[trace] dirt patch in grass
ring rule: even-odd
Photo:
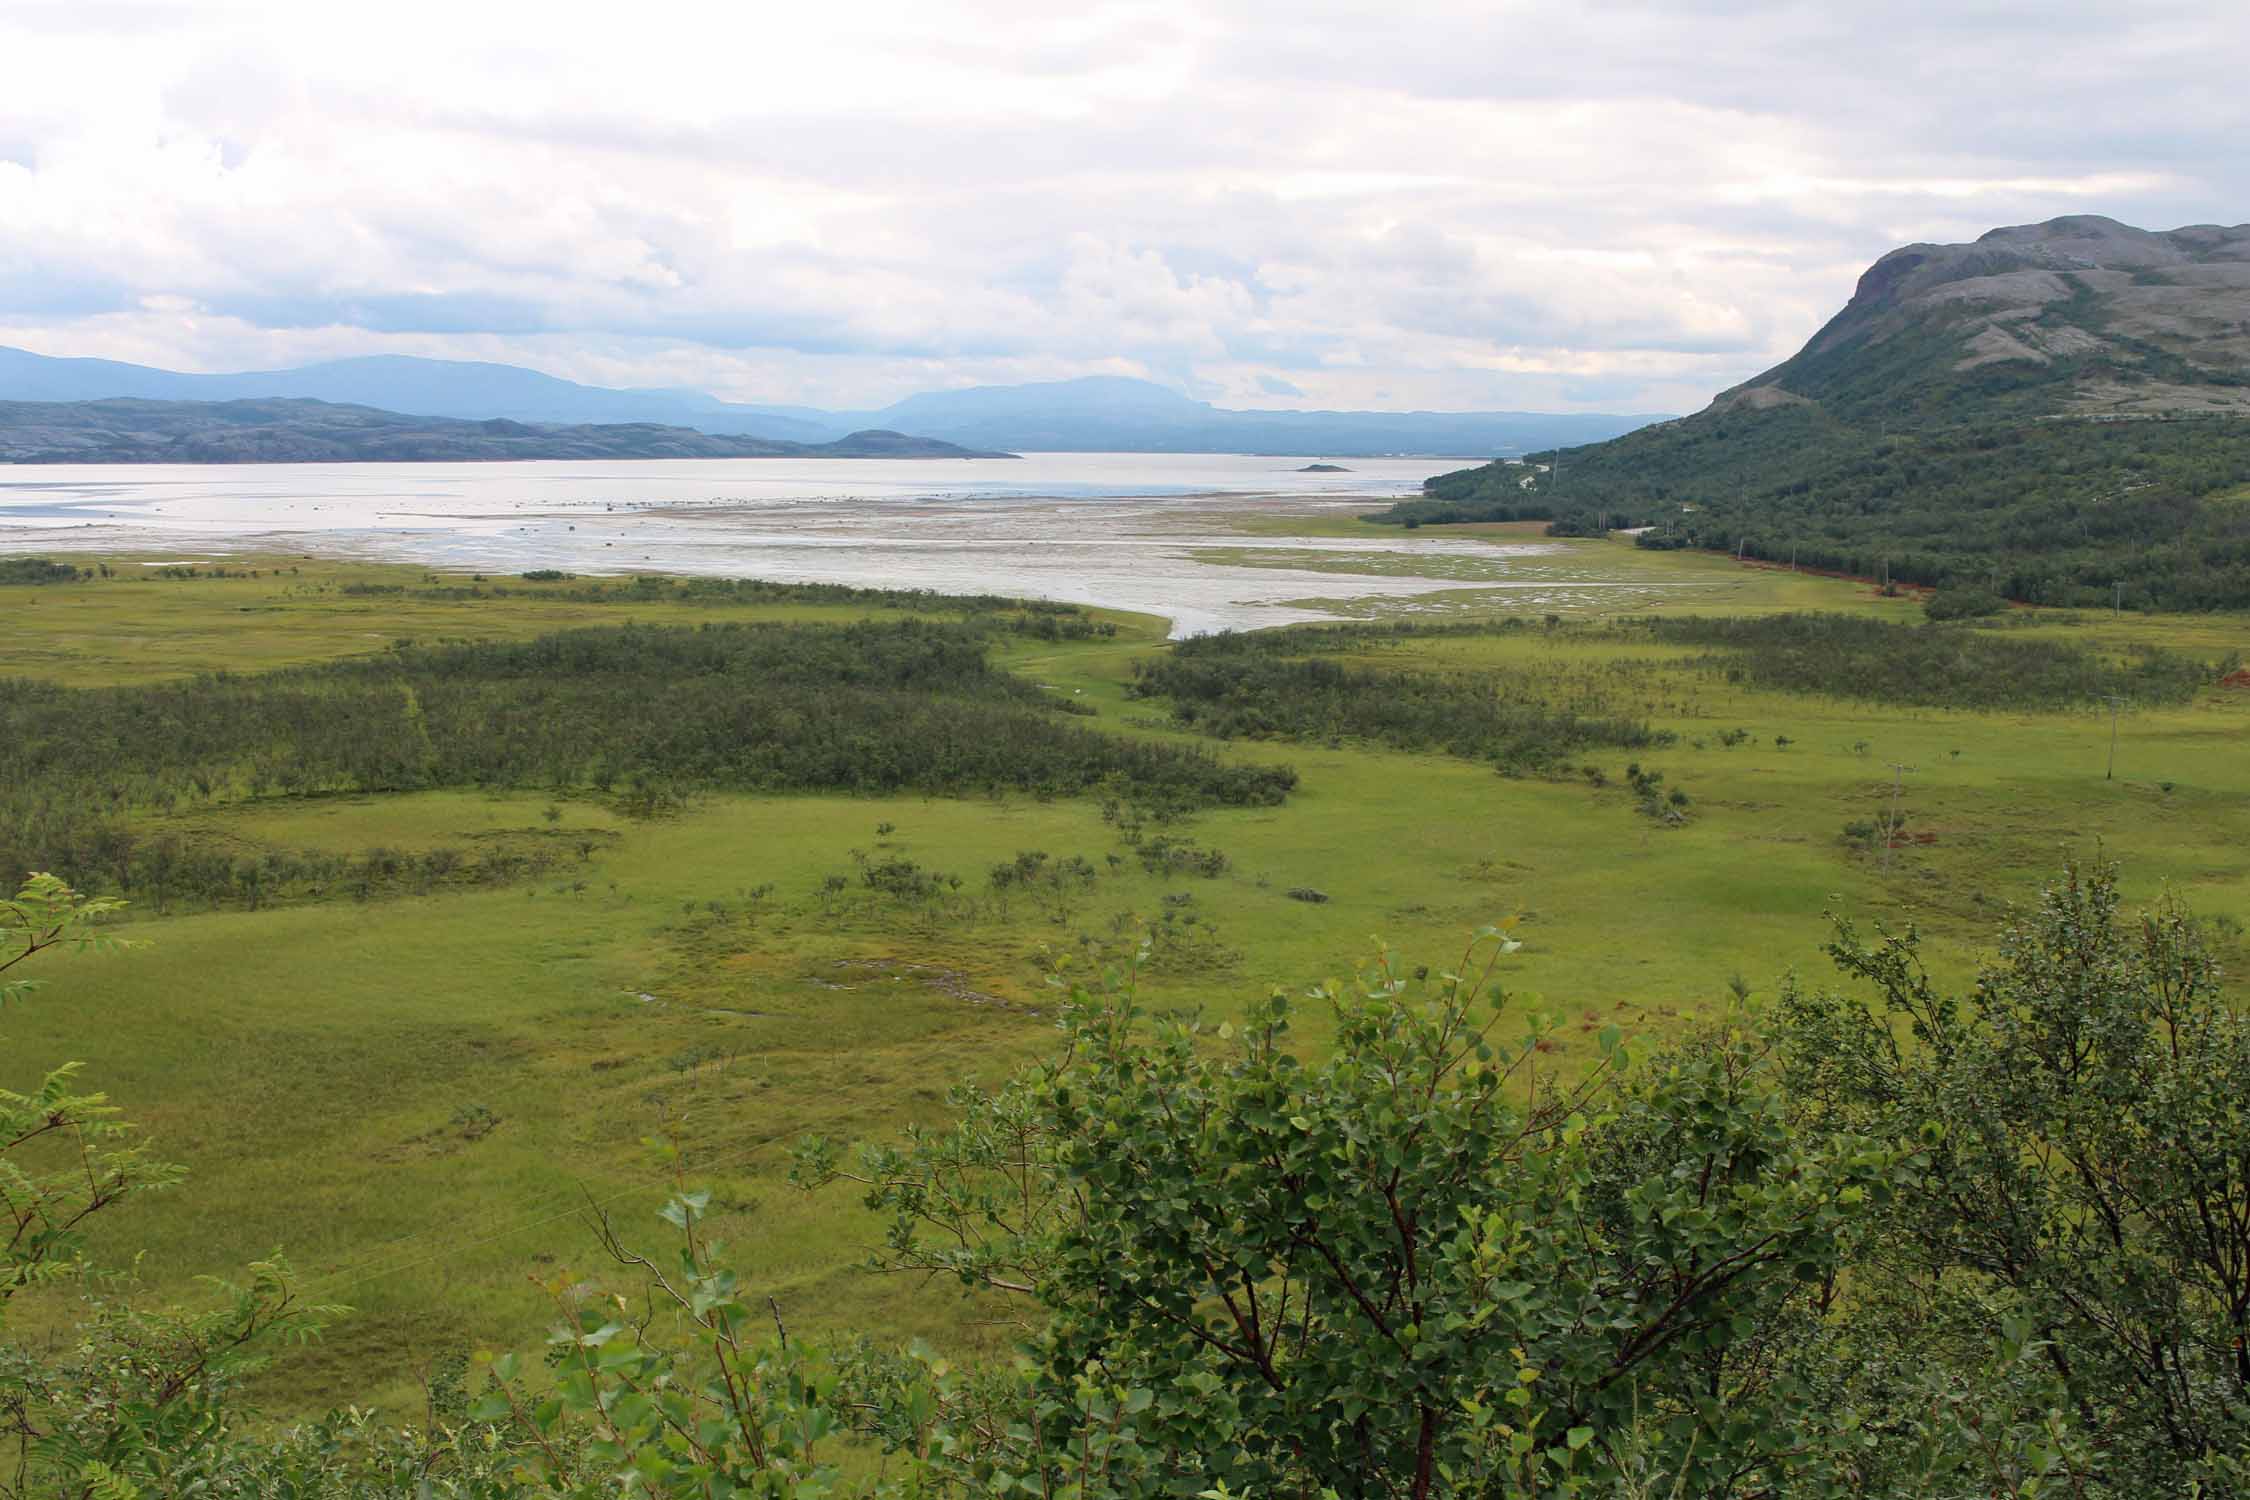
[[[876,979],[911,979],[926,988],[968,1004],[1036,1014],[1036,1008],[1023,1006],[968,985],[966,974],[935,965],[899,960],[876,958],[837,960],[828,966],[832,973],[863,975]],[[834,989],[853,989],[856,985],[814,976],[812,982]]]

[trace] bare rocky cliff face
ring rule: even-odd
[[[2203,225],[2153,233],[2098,216],[2069,216],[2034,225],[1994,229],[1971,244],[1912,244],[1884,255],[1862,276],[1852,301],[1791,360],[1722,395],[1715,405],[1757,409],[1809,400],[1838,406],[1840,415],[1914,399],[1913,393],[1988,393],[2030,411],[2085,415],[2155,415],[2191,412],[2250,412],[2250,226]]]

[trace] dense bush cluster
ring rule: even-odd
[[[1653,617],[1622,622],[1608,633],[1627,639],[1714,648],[1722,653],[1705,663],[1732,679],[1770,690],[1952,708],[2057,710],[2120,696],[2141,704],[2185,702],[2226,670],[2186,656],[2153,648],[2136,648],[2114,659],[2066,642],[1973,630],[1913,626],[1859,616],[1797,613],[1757,617]]]
[[[1701,649],[1688,668],[1769,690],[1968,710],[2063,711],[2120,697],[2142,705],[2183,703],[2239,664],[2234,657],[2215,663],[2148,646],[2108,654],[2062,639],[1942,623],[1913,625],[1854,614],[1789,613],[1754,617],[1631,617],[1607,624],[1530,624],[1520,619],[1349,623],[1194,638],[1140,667],[1133,693],[1171,700],[1176,721],[1219,737],[1322,739],[1360,737],[1406,749],[1437,749],[1525,769],[1549,769],[1586,747],[1646,748],[1670,743],[1674,734],[1649,727],[1647,714],[1665,712],[1682,664],[1669,658],[1604,656],[1578,664],[1560,651],[1498,669],[1453,673],[1327,661],[1338,654],[1380,655],[1384,647],[1419,640],[1520,637],[1532,632],[1557,647],[1635,645]],[[1728,731],[1720,743],[1738,744],[1740,731]]]
[[[881,589],[837,584],[687,576],[642,575],[616,580],[580,580],[577,575],[554,569],[537,569],[519,575],[523,580],[540,584],[571,583],[576,587],[527,589],[478,578],[470,584],[430,583],[416,589],[401,585],[345,585],[342,593],[384,592],[443,602],[536,597],[588,604],[660,603],[708,607],[802,604],[969,617],[990,628],[1050,640],[1114,637],[1116,625],[1092,618],[1081,606],[1057,601],[1015,599],[989,594],[962,595],[924,589]]]
[[[1939,622],[1990,617],[2003,613],[2008,607],[2008,602],[1996,592],[1972,585],[1956,585],[1935,590],[1924,602],[1925,615],[1930,620]]]
[[[82,575],[74,566],[36,557],[0,557],[0,585],[34,585],[77,581]]]
[[[162,915],[177,906],[228,906],[250,911],[294,899],[348,896],[359,900],[456,888],[505,885],[576,865],[609,840],[585,834],[564,838],[525,834],[479,842],[475,848],[443,846],[416,851],[377,846],[354,853],[273,847],[244,852],[237,844],[204,841],[165,831],[142,837],[118,822],[73,823],[85,838],[77,850],[88,871],[85,884],[128,894]]]
[[[1339,632],[1216,634],[1181,642],[1164,657],[1138,665],[1132,693],[1168,700],[1175,721],[1216,737],[1312,740],[1356,738],[1410,750],[1437,750],[1514,769],[1539,770],[1570,762],[1582,751],[1596,747],[1642,748],[1670,742],[1670,732],[1652,729],[1645,720],[1603,711],[1599,705],[1556,704],[1501,672],[1443,673],[1355,666],[1289,652],[1340,648],[1367,636],[1347,629]]]
[[[519,643],[403,645],[379,657],[267,673],[95,690],[24,681],[0,685],[0,868],[56,870],[89,888],[153,891],[159,846],[123,825],[125,813],[243,797],[455,787],[587,789],[618,796],[629,811],[661,811],[692,790],[1071,794],[1113,783],[1200,804],[1278,803],[1296,782],[1287,767],[1226,764],[1197,749],[1116,738],[1066,722],[1052,695],[989,665],[981,629],[910,620],[842,626],[734,625],[581,629]]]

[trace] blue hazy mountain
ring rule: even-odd
[[[0,346],[0,401],[69,402],[123,398],[212,402],[294,397],[426,416],[563,425],[642,423],[693,428],[713,434],[820,443],[842,436],[852,429],[731,403],[692,391],[596,388],[506,364],[426,359],[408,356],[365,356],[281,370],[222,374],[190,374],[100,359],[52,358]]]
[[[241,398],[219,402],[158,398],[108,398],[73,402],[0,402],[0,463],[283,463],[700,458],[1006,458],[1014,455],[973,451],[943,442],[879,430],[860,431],[819,445],[707,432],[653,423],[535,424],[500,418],[473,420],[400,413],[304,398]]]
[[[834,412],[807,407],[735,404],[693,390],[613,389],[585,385],[516,366],[389,355],[353,358],[283,370],[198,375],[98,359],[54,358],[0,346],[0,401],[69,402],[123,398],[200,401],[300,398],[436,417],[549,424],[659,424],[718,435],[818,444],[874,427],[981,449],[1052,451],[1219,452],[1351,455],[1395,453],[1483,457],[1600,441],[1662,419],[1656,416],[1506,412],[1306,412],[1221,409],[1144,380],[1105,377],[922,393],[874,411]]]
[[[1605,440],[1664,418],[1649,415],[1245,410],[1215,407],[1149,382],[1121,377],[1088,377],[1040,384],[982,387],[914,395],[874,413],[862,413],[853,425],[879,425],[968,445],[988,445],[988,434],[1012,433],[1017,451],[1137,451],[1363,455],[1380,454],[1516,453],[1551,443],[1570,444]]]

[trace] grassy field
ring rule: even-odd
[[[1213,565],[1310,571],[1340,575],[1334,593],[1285,602],[1357,619],[1416,618],[1474,618],[1515,613],[1580,618],[1641,612],[1751,614],[1796,610],[1845,610],[1919,619],[1919,597],[1909,590],[1888,598],[1871,585],[1764,563],[1742,563],[1705,553],[1640,549],[1625,538],[1550,540],[1543,522],[1489,522],[1407,530],[1332,513],[1302,518],[1256,512],[1230,518],[1230,528],[1245,535],[1365,540],[1370,551],[1226,547],[1199,548],[1194,556]],[[1452,579],[1463,586],[1414,596],[1351,594],[1347,578],[1352,576]],[[1463,540],[1542,548],[1537,555],[1481,557],[1457,550]]]
[[[1225,754],[1295,765],[1302,785],[1282,808],[1204,812],[1169,832],[1228,857],[1221,875],[1151,874],[1092,802],[705,796],[679,816],[633,822],[595,798],[446,792],[258,801],[170,815],[199,838],[342,850],[556,837],[593,846],[538,882],[505,888],[140,918],[129,954],[56,958],[38,1003],[6,1018],[11,1085],[41,1061],[75,1056],[193,1174],[188,1187],[104,1222],[97,1248],[112,1259],[143,1249],[151,1290],[173,1295],[279,1245],[321,1295],[358,1311],[269,1377],[268,1401],[285,1412],[348,1400],[412,1406],[416,1365],[433,1350],[536,1342],[545,1312],[527,1278],[594,1264],[584,1215],[598,1204],[635,1229],[662,1192],[642,1139],[672,1128],[719,1190],[723,1233],[797,1328],[994,1347],[1011,1336],[951,1287],[880,1280],[852,1269],[875,1228],[848,1197],[802,1197],[785,1183],[786,1145],[807,1129],[858,1137],[941,1116],[947,1085],[1001,1076],[1050,1045],[1053,957],[1090,970],[1158,931],[1152,999],[1219,1010],[1345,971],[1386,941],[1408,962],[1447,963],[1475,925],[1515,911],[1527,918],[1510,982],[1560,1021],[1559,1068],[1605,1023],[1660,1037],[1720,1004],[1732,979],[1768,995],[1791,969],[1819,977],[1827,908],[1922,924],[1944,972],[1965,973],[2002,911],[2073,853],[2119,859],[2137,897],[2168,885],[2204,916],[2239,974],[2250,893],[2250,691],[2213,688],[2191,705],[2121,715],[2113,780],[2106,713],[1954,713],[1750,691],[1669,648],[1525,630],[1368,647],[1380,665],[1505,672],[1609,660],[1665,663],[1626,674],[1637,709],[1681,739],[1640,758],[1693,798],[1686,826],[1665,829],[1633,809],[1619,753],[1602,756],[1611,781],[1508,779],[1469,761],[1345,744],[1233,744]],[[289,560],[262,578],[12,589],[0,674],[116,683],[377,651],[397,637],[511,636],[628,619],[861,618],[863,607],[758,609],[344,595],[348,582],[417,582],[420,571]],[[1644,568],[1666,612],[1826,608],[1918,619],[1917,607],[1848,582],[1589,541],[1566,549],[1558,569]],[[1089,642],[1004,641],[999,660],[1096,708],[1095,728],[1184,739],[1158,704],[1128,696],[1134,661],[1161,649],[1162,622],[1117,616],[1118,636]],[[2250,621],[2013,617],[1997,627],[2109,647],[2158,642],[2215,657],[2250,645]],[[883,899],[858,884],[853,850],[960,875],[964,896],[936,905]],[[1097,871],[1063,900],[989,891],[987,870],[1032,849]],[[1897,796],[1919,841],[1888,851],[1852,847],[1840,834]]]
[[[414,597],[417,591],[474,587],[471,578],[434,575],[418,567],[242,554],[225,559],[226,576],[175,580],[157,577],[85,587],[11,590],[7,600],[12,628],[0,656],[0,676],[65,678],[82,685],[151,681],[219,670],[244,672],[381,652],[394,640],[521,638],[576,626],[645,621],[803,620],[852,621],[877,613],[856,605],[683,605],[618,598],[595,604],[569,597],[597,580],[531,582],[509,577],[490,581],[508,596],[476,599]],[[1139,638],[1162,639],[1162,621],[1115,611],[1090,611]],[[133,570],[132,562],[56,553],[54,558],[87,566],[106,561],[121,575]],[[398,589],[396,593],[349,592],[354,589]]]

